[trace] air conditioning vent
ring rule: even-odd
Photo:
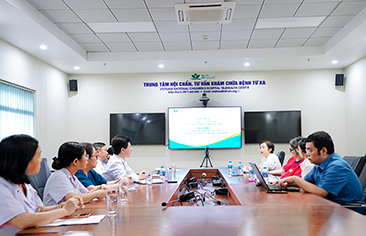
[[[181,4],[175,4],[175,9],[176,13],[177,21],[179,25],[202,24],[210,24],[208,23],[222,24],[231,23],[233,15],[236,3],[237,2],[223,2],[219,3],[215,3],[203,3]]]

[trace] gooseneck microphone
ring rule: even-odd
[[[166,202],[162,202],[161,205],[163,207],[167,206],[169,204],[177,202],[180,202],[182,206],[181,200],[179,199],[177,199],[172,201]]]

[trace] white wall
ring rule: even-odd
[[[37,91],[35,93],[35,136],[39,141],[42,148],[42,157],[47,157],[50,161],[52,157],[56,155],[59,146],[61,142],[68,138],[68,103],[67,74],[32,56],[4,41],[0,39],[0,79]]]
[[[364,155],[366,152],[366,147],[365,143],[366,137],[366,127],[365,123],[366,111],[366,57],[346,68],[346,85],[345,89],[346,93],[345,101],[347,105],[346,106],[346,112],[347,130],[346,135],[347,155]]]
[[[337,152],[343,156],[346,152],[345,92],[335,86],[335,74],[343,72],[339,70],[312,70],[310,71],[282,71],[206,73],[212,76],[216,76],[216,80],[266,80],[266,86],[253,86],[248,90],[244,90],[236,94],[207,94],[211,99],[208,106],[227,105],[241,105],[243,110],[283,110],[300,109],[302,113],[302,127],[303,137],[315,131],[322,130],[329,132],[335,143]],[[79,141],[103,141],[109,145],[109,112],[166,112],[168,106],[203,106],[198,100],[202,94],[169,94],[156,88],[143,88],[143,82],[169,81],[185,81],[190,79],[192,73],[161,73],[157,74],[129,74],[95,75],[73,75],[69,78],[77,78],[79,91],[74,93],[69,100],[69,131],[71,139]],[[175,163],[179,167],[199,167],[205,154],[202,150],[170,150],[165,146],[133,146],[133,153],[128,162],[135,171],[143,169],[150,170],[163,164],[170,164]],[[214,166],[225,166],[230,158],[236,164],[240,160],[247,164],[250,159],[259,162],[260,158],[258,145],[244,145],[242,149],[232,150],[211,150],[211,159]],[[286,151],[286,161],[289,157],[288,144],[276,144],[276,152],[282,150]]]

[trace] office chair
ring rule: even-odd
[[[32,175],[28,175],[30,181],[32,186],[36,190],[39,197],[43,200],[43,194],[45,185],[48,179],[51,174],[51,172],[47,163],[47,159],[46,158],[42,158],[40,170],[38,174]]]
[[[359,178],[361,171],[362,171],[364,166],[366,162],[366,154],[363,156],[346,156],[343,158],[353,169]]]
[[[348,203],[342,203],[341,205],[347,208],[355,211],[360,213],[364,215],[366,215],[366,203],[358,202],[352,202]],[[362,170],[360,173],[359,178],[365,197],[365,201],[366,199],[366,165],[364,165]]]
[[[282,167],[283,165],[283,164],[285,157],[285,152],[283,151],[281,151],[277,153],[277,155],[281,164]]]

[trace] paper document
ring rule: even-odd
[[[91,215],[90,217],[84,218],[80,218],[62,219],[58,219],[46,225],[38,226],[39,227],[54,226],[69,225],[73,225],[92,224],[96,224],[100,223],[105,216],[106,215]]]
[[[153,184],[159,184],[164,183],[164,181],[159,179],[153,179]],[[141,184],[146,185],[146,180],[141,180],[137,183]]]

